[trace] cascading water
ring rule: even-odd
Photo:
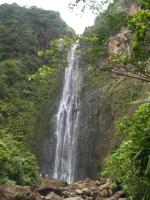
[[[62,96],[60,102],[59,108],[56,117],[56,128],[55,132],[56,142],[55,156],[54,167],[53,177],[57,179],[64,180],[70,183],[74,181],[75,177],[75,170],[77,156],[76,151],[78,133],[79,107],[78,96],[80,88],[81,76],[81,71],[79,67],[79,59],[77,53],[76,55],[78,45],[76,43],[74,46],[69,49],[67,58],[68,60],[68,66],[65,70],[65,74],[63,90]]]

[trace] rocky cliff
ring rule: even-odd
[[[38,143],[37,151],[38,155],[38,159],[41,172],[44,175],[49,174],[49,176],[51,176],[53,172],[54,158],[55,145],[54,147],[55,141],[54,133],[55,129],[55,119],[61,96],[62,92],[63,80],[64,74],[64,70],[63,68],[59,70],[58,71],[56,75],[56,79],[55,79],[50,87],[49,101],[48,103],[43,110],[41,115],[40,136],[38,140],[38,142],[36,141],[37,144]],[[40,149],[39,147],[40,145]]]
[[[114,146],[118,143],[118,139],[113,136],[115,129],[115,123],[120,117],[130,113],[135,109],[136,105],[132,105],[131,102],[135,100],[144,94],[145,86],[141,81],[139,81],[122,77],[118,77],[112,74],[104,72],[99,72],[98,77],[97,77],[89,72],[85,63],[81,63],[81,67],[83,68],[84,79],[80,96],[80,118],[79,131],[78,150],[77,175],[76,179],[79,180],[84,179],[88,177],[92,178],[96,178],[97,174],[100,173],[103,168],[105,162],[105,158]]]
[[[122,55],[131,56],[132,51],[131,48],[131,31],[127,28],[122,28],[120,32],[121,33],[119,33],[112,37],[110,37],[108,45],[108,51],[109,57],[111,60],[112,56],[117,55]]]
[[[147,90],[145,85],[142,81],[116,75],[108,72],[104,72],[97,69],[91,72],[88,68],[88,63],[84,61],[82,55],[80,58],[80,66],[83,76],[83,80],[81,83],[81,89],[78,94],[79,108],[78,140],[77,150],[77,154],[76,175],[75,180],[82,180],[88,177],[91,178],[96,178],[97,174],[100,173],[103,168],[105,162],[105,158],[115,145],[119,142],[118,138],[114,137],[115,123],[118,119],[126,114],[131,114],[136,107],[137,106],[131,103],[139,98],[143,98]],[[40,157],[39,161],[42,173],[47,174],[51,177],[53,172],[54,164],[55,145],[56,143],[54,135],[55,125],[55,116],[57,112],[62,92],[63,78],[63,69],[62,72],[58,74],[55,84],[53,86],[52,92],[50,97],[50,101],[44,113],[42,126],[44,131],[40,151]],[[130,42],[130,30],[123,28],[120,33],[110,38],[108,47],[109,59],[114,55],[118,54],[131,55]],[[81,48],[81,54],[84,49]]]

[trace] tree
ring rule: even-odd
[[[127,116],[123,118],[117,122],[117,135],[125,137],[125,139],[117,149],[108,157],[104,174],[109,174],[113,181],[120,184],[127,193],[129,195],[129,199],[144,200],[148,200],[150,197],[150,150],[149,152],[150,140],[149,130],[150,122],[150,104],[148,98],[147,103],[142,103],[137,111],[129,117]]]
[[[74,35],[74,31],[66,25],[66,24],[61,18],[59,13],[54,11],[47,11],[34,7],[29,8],[21,7],[16,4],[8,5],[9,4],[0,5],[0,88],[0,184],[4,183],[15,182],[16,184],[27,185],[25,184],[34,185],[39,183],[39,173],[35,156],[39,153],[34,149],[39,145],[39,141],[43,132],[41,127],[42,115],[45,108],[52,97],[53,87],[56,77],[56,71],[59,70],[60,62],[64,64],[66,62],[61,60],[66,52],[63,54],[56,48],[58,43],[54,41],[68,35],[71,37]],[[59,52],[59,60],[57,61],[58,57],[55,55]],[[42,55],[40,59],[37,54]]]
[[[22,146],[22,144],[14,140],[11,136],[1,135],[0,144],[0,161],[1,165],[0,174],[0,184],[9,183],[14,183],[22,185],[36,185],[40,183],[40,179],[36,161],[35,156]]]
[[[89,58],[88,63],[93,66],[93,70],[97,70],[102,71],[101,70],[109,72],[114,73],[120,76],[120,75],[145,81],[150,83],[150,79],[149,62],[150,64],[149,56],[150,50],[148,45],[150,41],[149,34],[149,20],[150,22],[149,13],[150,13],[149,8],[149,3],[146,1],[140,1],[139,4],[142,9],[137,12],[134,17],[128,16],[126,10],[126,6],[127,2],[124,0],[116,0],[108,6],[107,10],[104,11],[97,16],[94,26],[86,29],[84,34],[86,39],[91,37],[91,41],[93,41],[92,38],[94,34],[97,38],[97,41],[92,43],[88,45],[88,41],[83,39],[83,49],[86,45],[85,52],[86,55],[85,58]],[[118,33],[122,27],[127,27],[131,32],[131,44],[132,54],[131,56],[119,55],[114,55],[110,61],[102,62],[106,64],[99,66],[99,61],[101,64],[101,60],[108,60],[108,56],[107,52],[108,46],[108,42],[110,37]]]

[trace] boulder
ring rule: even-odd
[[[108,191],[108,195],[110,198],[113,194],[112,190],[110,188]]]
[[[69,197],[70,195],[71,197],[71,192],[67,191],[63,191],[62,197],[63,196],[65,198]]]
[[[123,191],[119,191],[118,187],[117,189],[112,191],[109,185],[109,179],[105,179],[101,182],[100,180],[96,181],[88,179],[84,180],[86,181],[80,181],[67,186],[68,187],[62,187],[58,185],[56,181],[54,182],[47,180],[37,187],[33,188],[25,186],[21,186],[10,184],[5,184],[0,186],[0,200],[127,200]]]
[[[95,199],[96,200],[104,200],[106,198],[101,197],[100,194],[98,194]]]
[[[108,197],[109,195],[108,194],[108,190],[105,189],[101,191],[100,194],[101,197]]]
[[[53,192],[50,193],[44,197],[44,200],[62,200],[62,198]]]
[[[92,196],[93,194],[93,193],[90,189],[86,188],[85,187],[82,191],[83,194],[87,196]]]
[[[0,199],[3,200],[16,200],[17,195],[18,197],[21,196],[25,198],[26,197],[28,197],[31,192],[31,191],[30,187],[25,186],[21,186],[10,184],[3,184],[5,185],[1,185],[0,188]]]
[[[74,192],[79,195],[83,194],[83,191],[78,189]]]
[[[116,35],[112,37],[110,37],[108,47],[109,58],[111,59],[114,55],[122,55],[131,56],[131,49],[130,45],[131,41],[131,31],[127,28],[122,28],[120,32]]]
[[[35,188],[34,192],[37,192],[42,195],[45,196],[52,192],[53,192],[58,195],[61,196],[62,194],[62,189],[63,191],[62,187],[56,186],[58,185],[50,184],[41,184],[41,185]]]
[[[117,200],[129,200],[126,198],[120,198]]]
[[[125,195],[123,191],[119,191],[115,193],[113,196],[110,197],[110,198],[107,198],[106,200],[118,200],[123,198],[123,200],[126,200]],[[125,199],[124,199],[125,198]]]
[[[79,197],[70,197],[68,198],[63,199],[65,200],[85,200],[83,198]]]
[[[110,189],[109,182],[109,178],[106,183],[102,185],[99,186],[99,191],[101,191],[105,189],[105,190],[109,190]]]
[[[31,193],[27,199],[25,199],[26,200],[43,200],[43,198],[40,194],[36,193]],[[15,200],[24,200],[23,198],[18,199],[18,198]]]

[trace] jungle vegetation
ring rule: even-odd
[[[124,76],[130,74],[130,78],[140,79],[147,82],[147,86],[149,89],[150,75],[150,45],[149,47],[150,39],[150,0],[137,0],[133,1],[127,0],[114,0],[114,2],[110,4],[106,10],[100,12],[100,13],[96,18],[94,26],[87,28],[81,42],[85,48],[85,62],[90,64],[90,70],[96,72],[96,75],[101,74],[103,70],[108,71],[108,73],[114,72],[114,67],[118,66],[116,74]],[[137,108],[132,114],[125,116],[116,122],[116,130],[115,137],[122,138],[120,143],[114,148],[112,153],[107,158],[103,174],[111,177],[112,183],[117,185],[125,191],[129,199],[134,200],[150,200],[150,109],[149,92],[145,100],[137,100],[136,102],[132,102],[133,105],[136,104]],[[131,44],[132,54],[129,56],[119,54],[114,56],[101,68],[102,62],[108,59],[108,46],[109,38],[120,32],[123,26],[131,31]],[[126,10],[127,6],[132,2],[136,3],[138,8],[137,12],[131,17]]]
[[[55,76],[59,67],[59,61],[65,65],[65,61],[62,55],[65,55],[65,51],[60,57],[60,52],[57,47],[59,39],[65,37],[71,37],[74,35],[74,31],[62,20],[58,12],[51,11],[47,11],[34,7],[29,8],[21,7],[16,4],[4,4],[0,6],[0,184],[12,182],[22,185],[35,185],[40,181],[36,158],[33,146],[34,140],[41,134],[40,125],[41,114],[49,98],[51,91],[51,85],[55,80]]]

